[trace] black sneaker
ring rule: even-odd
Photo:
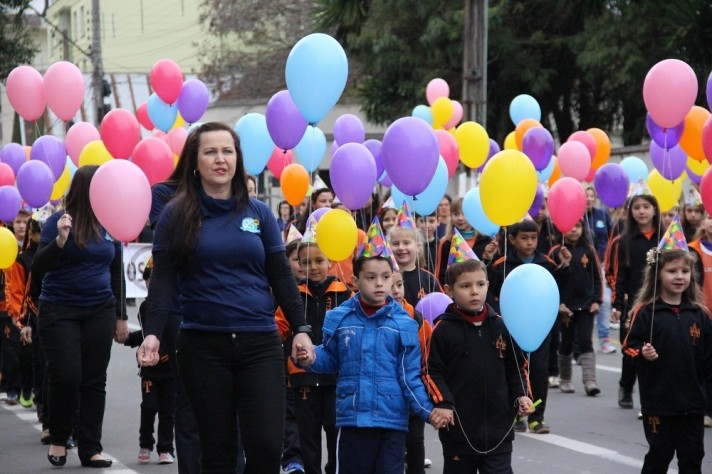
[[[634,403],[632,397],[632,392],[626,390],[622,387],[619,387],[618,398],[618,404],[620,408],[629,409],[634,408]]]

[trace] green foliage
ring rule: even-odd
[[[0,80],[4,82],[11,71],[18,65],[30,63],[37,51],[33,42],[31,32],[23,17],[24,12],[29,8],[31,0],[0,0]]]

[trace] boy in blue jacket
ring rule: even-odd
[[[423,419],[438,429],[447,426],[452,417],[443,409],[435,409],[421,380],[420,351],[418,335],[418,325],[389,294],[394,266],[392,255],[386,243],[380,239],[376,244],[368,242],[353,262],[353,282],[359,292],[340,306],[327,313],[323,328],[323,343],[316,347],[316,359],[309,370],[324,374],[338,374],[336,392],[336,426],[338,430],[337,455],[337,471],[341,474],[402,474],[404,470],[404,453],[410,407]]]

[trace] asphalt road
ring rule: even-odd
[[[574,367],[575,394],[564,394],[556,389],[550,389],[546,419],[553,432],[547,435],[517,434],[514,445],[513,462],[514,471],[530,474],[590,474],[605,473],[628,474],[639,473],[647,447],[641,424],[636,418],[638,403],[635,410],[622,410],[617,405],[617,383],[620,367],[620,352],[607,355],[598,354],[598,379],[602,392],[597,398],[586,397],[583,391],[580,368]],[[116,460],[113,466],[103,471],[112,474],[152,473],[170,474],[178,472],[177,465],[157,465],[155,452],[152,465],[137,465],[140,392],[140,383],[133,350],[117,344],[113,349],[108,378],[106,410],[103,439],[105,452]],[[43,472],[53,469],[46,459],[47,447],[40,444],[40,429],[33,409],[25,409],[19,406],[9,407],[0,401],[0,474],[25,474]],[[426,456],[433,461],[432,467],[425,472],[442,472],[442,455],[437,433],[426,425]],[[702,471],[712,473],[712,428],[706,431],[705,445],[707,454]],[[62,472],[87,472],[81,468],[75,452],[70,451],[68,462]],[[130,307],[132,324],[136,324],[135,307]],[[669,472],[676,472],[676,460]]]

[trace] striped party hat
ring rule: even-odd
[[[675,215],[670,225],[662,237],[657,250],[683,250],[687,251],[688,247],[680,221],[679,216]]]
[[[416,227],[415,222],[409,209],[407,202],[404,200],[402,205],[398,212],[397,217],[397,227],[402,228],[408,228],[413,229]]]
[[[393,270],[398,271],[398,266],[391,248],[384,234],[377,215],[373,220],[366,233],[366,239],[361,245],[358,250],[357,255],[361,257],[374,257],[379,256],[387,258],[391,263]]]
[[[303,238],[303,236],[297,229],[293,224],[290,225],[284,244],[286,245],[292,242],[292,241],[299,240]]]

